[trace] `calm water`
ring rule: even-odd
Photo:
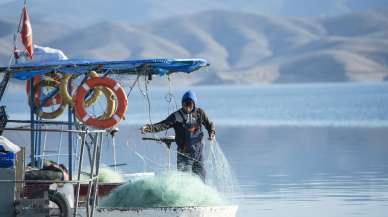
[[[211,87],[194,87],[199,99],[199,106],[204,108],[217,125],[217,138],[238,178],[243,193],[234,198],[240,205],[238,217],[270,216],[285,217],[315,216],[322,217],[353,216],[386,217],[388,210],[388,84],[329,84],[307,85],[280,85],[260,87],[237,87],[233,86]],[[165,99],[166,88],[153,88],[150,93],[151,115],[148,115],[146,101],[136,88],[129,98],[129,105],[125,123],[120,126],[120,133],[116,139],[118,163],[128,163],[120,169],[130,172],[165,170],[168,166],[168,151],[160,144],[141,141],[137,129],[141,124],[162,119],[167,116],[169,106]],[[12,117],[28,118],[27,109],[23,92],[10,88],[4,100]],[[103,163],[110,164],[112,160],[111,139],[104,149]],[[8,134],[14,142],[27,144],[28,140],[19,134]],[[49,136],[51,150],[56,148],[59,143]],[[183,89],[175,89],[178,103]],[[174,152],[171,161],[175,162]],[[138,155],[143,156],[144,162]]]
[[[334,126],[357,127],[388,127],[388,83],[374,83],[370,84],[327,84],[293,85],[245,86],[216,86],[192,87],[199,99],[199,106],[204,108],[208,114],[218,125],[229,126],[319,126],[330,127]],[[169,108],[174,109],[174,101],[180,106],[180,98],[185,89],[179,88],[173,90],[173,99],[171,105],[167,101],[168,87],[156,87],[149,86],[149,93],[151,113],[149,118],[147,99],[140,94],[139,87],[135,87],[128,98],[129,102],[125,124],[142,124],[151,117],[152,122],[167,117]],[[4,101],[12,112],[22,118],[29,118],[28,109],[24,90],[12,85],[4,97]]]

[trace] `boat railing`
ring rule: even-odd
[[[29,127],[31,122],[27,120],[6,120],[6,122],[11,123],[16,126],[8,127],[0,127],[0,131],[34,132],[35,133],[39,132],[52,133],[67,133],[73,137],[76,136],[81,140],[78,152],[78,162],[76,170],[76,175],[73,181],[73,176],[71,175],[69,180],[64,181],[58,180],[25,180],[23,175],[21,179],[7,180],[0,180],[0,184],[9,182],[27,184],[31,185],[36,184],[65,184],[70,183],[75,187],[73,215],[76,216],[80,206],[80,192],[81,184],[87,184],[86,200],[84,204],[86,207],[84,216],[90,217],[94,215],[98,191],[98,178],[100,167],[100,161],[101,151],[104,135],[109,133],[109,130],[91,129],[81,125],[73,129],[66,129],[55,127],[59,125],[68,125],[68,122],[56,121],[45,121],[39,120],[34,123],[36,125],[54,125],[55,128]],[[84,155],[87,155],[89,159],[89,165],[86,164],[88,177],[82,176],[80,175],[83,173]],[[44,156],[44,154],[39,156],[35,154],[31,153],[33,158]]]

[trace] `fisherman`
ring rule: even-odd
[[[208,140],[215,140],[215,128],[213,123],[208,118],[205,112],[200,107],[196,107],[197,101],[196,94],[192,91],[186,91],[182,98],[182,108],[169,115],[166,119],[158,123],[152,125],[148,124],[144,126],[140,129],[142,134],[146,133],[157,132],[169,129],[170,128],[174,128],[175,134],[175,141],[177,145],[177,169],[180,171],[196,173],[204,182],[206,173],[204,168],[202,152],[203,152],[203,138],[204,134],[202,130],[202,125],[204,125],[208,133]]]

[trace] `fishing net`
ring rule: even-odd
[[[120,173],[108,168],[101,168],[99,172],[99,174],[98,178],[100,183],[115,183],[124,182],[124,179]]]
[[[104,168],[100,168],[98,179],[99,179],[99,183],[117,183],[124,182],[124,178],[123,177],[120,173],[113,170],[112,169],[103,167]],[[89,176],[85,174],[81,174],[81,178],[80,179],[84,181],[89,180],[90,178]]]
[[[219,192],[230,195],[236,195],[240,193],[239,183],[230,165],[219,144],[216,140],[211,140],[205,147],[204,154],[206,174],[206,183],[211,186],[215,188]]]
[[[102,207],[144,207],[170,207],[193,206],[205,206],[222,205],[226,203],[223,197],[215,190],[209,186],[206,185],[196,176],[191,175],[187,173],[173,172],[169,172],[160,176],[158,176],[141,178],[134,181],[131,181],[119,187],[105,198],[102,199],[101,203]]]

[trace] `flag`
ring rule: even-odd
[[[21,32],[21,36],[22,42],[27,52],[30,59],[32,59],[33,53],[32,31],[31,25],[27,11],[27,9],[25,5],[23,9],[22,27]]]

